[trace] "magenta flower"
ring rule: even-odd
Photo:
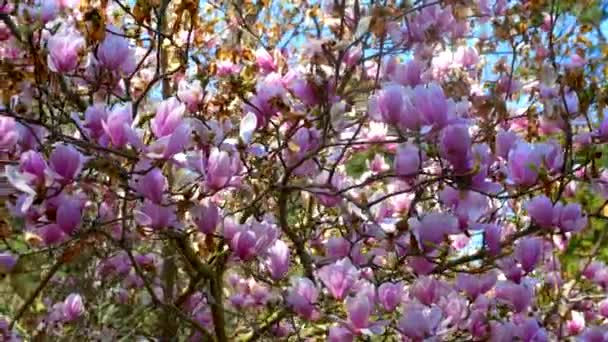
[[[356,66],[360,61],[363,53],[362,48],[357,46],[350,49],[345,53],[343,60],[346,65],[350,67]]]
[[[445,187],[439,194],[440,201],[455,213],[459,221],[460,227],[466,226],[470,223],[475,222],[485,214],[489,207],[488,198],[484,195],[474,191],[458,190],[451,187]]]
[[[180,101],[186,104],[187,108],[191,113],[197,111],[203,99],[203,90],[200,81],[196,80],[190,83],[184,80],[179,82],[178,88],[177,95]]]
[[[12,270],[16,265],[18,260],[18,256],[16,256],[8,252],[0,252],[0,274],[7,274],[11,272]]]
[[[390,72],[388,76],[391,81],[398,83],[405,86],[414,87],[421,84],[422,64],[416,60],[412,60],[408,62],[395,65],[394,69]]]
[[[535,197],[526,204],[526,208],[531,218],[534,222],[540,226],[545,228],[553,226],[554,215],[554,211],[553,204],[549,198],[544,195],[540,195]]]
[[[421,303],[428,306],[438,301],[442,291],[443,286],[441,282],[431,277],[425,276],[420,277],[410,286],[409,291],[410,296],[416,299]]]
[[[598,305],[598,311],[601,316],[605,318],[608,317],[608,299],[603,299],[605,300],[600,301]]]
[[[169,135],[163,137],[157,140],[147,148],[147,157],[154,159],[170,159],[187,148],[191,140],[192,129],[189,122],[184,121]]]
[[[510,322],[503,323],[494,321],[491,322],[490,341],[493,342],[509,342],[514,340],[515,336],[514,336],[516,328],[514,324]]]
[[[58,226],[62,229],[65,234],[70,235],[76,230],[81,221],[82,217],[82,211],[84,205],[81,200],[74,198],[66,198],[62,200],[62,201],[57,210],[56,217],[56,222]]]
[[[329,328],[329,330],[327,340],[329,342],[350,342],[354,341],[354,336],[352,332],[348,329],[344,327],[340,326],[333,326]]]
[[[453,215],[446,213],[429,213],[423,217],[421,222],[414,218],[412,218],[408,221],[417,239],[419,244],[424,250],[429,251],[434,250],[437,246],[443,242],[448,235],[459,233],[458,224],[458,220]]]
[[[404,293],[403,286],[402,282],[396,283],[385,282],[379,286],[378,291],[378,298],[385,310],[391,312],[395,310],[400,304]]]
[[[206,201],[192,208],[190,212],[194,222],[200,232],[206,234],[210,234],[214,233],[218,224],[220,220],[220,216],[219,209],[216,204],[210,201]]]
[[[49,53],[47,57],[47,62],[50,70],[59,73],[67,73],[73,71],[77,68],[79,61],[79,51],[83,48],[85,43],[83,38],[79,35],[70,31],[64,31],[51,36],[48,41],[48,47]]]
[[[238,166],[238,159],[233,159],[228,152],[213,148],[207,161],[206,177],[205,182],[210,189],[218,190],[228,186],[232,177],[236,174]]]
[[[523,269],[518,265],[517,261],[514,257],[510,256],[502,259],[498,261],[498,265],[504,274],[506,278],[514,282],[519,283],[523,275]]]
[[[110,112],[106,120],[102,121],[102,125],[105,132],[108,135],[113,146],[117,148],[122,148],[129,142],[131,133],[132,115],[130,103],[115,108]]]
[[[244,105],[244,112],[253,112],[257,117],[258,128],[264,127],[267,123],[269,119],[279,114],[280,108],[275,105],[276,101],[281,101],[286,97],[287,92],[283,84],[282,77],[278,74],[273,72],[258,80],[256,87],[256,93],[253,97],[249,99],[249,104]]]
[[[583,342],[603,342],[607,340],[608,340],[608,331],[605,330],[605,328],[594,326],[590,327],[588,327],[578,339],[578,341]]]
[[[291,91],[295,97],[302,101],[305,105],[309,106],[313,106],[319,103],[319,99],[316,93],[315,89],[310,81],[306,79],[306,77],[299,72],[294,69],[288,72],[282,79],[283,83],[287,89]]]
[[[421,275],[427,275],[431,273],[435,269],[437,265],[431,261],[427,260],[427,258],[423,256],[413,256],[408,258],[408,264],[413,270],[416,274]]]
[[[75,294],[73,293],[68,296],[63,303],[63,315],[65,320],[69,322],[76,320],[84,314],[84,306],[82,298],[79,294]]]
[[[63,183],[68,183],[76,179],[80,173],[83,167],[83,165],[86,159],[78,150],[71,145],[64,144],[60,144],[55,147],[50,157],[49,165],[56,179]]]
[[[151,128],[156,137],[159,138],[172,134],[180,124],[185,110],[185,105],[179,102],[176,97],[172,97],[160,103],[157,109],[155,117],[151,120]]]
[[[541,257],[542,249],[542,242],[539,238],[533,237],[527,237],[520,240],[517,244],[515,248],[515,254],[516,258],[520,263],[524,271],[529,273],[535,268],[536,264],[540,261]]]
[[[554,212],[554,223],[558,226],[565,232],[578,232],[587,226],[588,220],[584,214],[581,205],[577,203],[571,203],[564,205],[560,203],[556,205]]]
[[[496,273],[492,271],[480,276],[472,275],[464,273],[458,273],[456,280],[456,288],[466,293],[473,300],[480,295],[484,294],[494,287],[497,280],[497,276]]]
[[[401,121],[404,114],[405,102],[409,100],[406,95],[406,91],[404,87],[398,84],[389,84],[385,86],[372,97],[369,102],[369,114],[374,120],[383,122],[401,127]]]
[[[217,62],[217,66],[216,75],[220,77],[223,77],[232,75],[237,74],[240,72],[241,68],[238,64],[234,64],[234,63],[228,60],[222,60]]]
[[[348,240],[342,237],[332,237],[325,243],[325,247],[327,252],[327,256],[333,259],[340,259],[348,256],[350,251],[351,246]]]
[[[262,48],[261,48],[257,50],[256,50],[255,54],[256,60],[256,64],[263,72],[267,73],[271,72],[276,71],[277,68],[274,59],[266,49]]]
[[[162,206],[148,200],[144,200],[144,202],[135,212],[135,218],[138,224],[158,230],[171,227],[179,228],[179,226],[175,212],[176,208],[173,206]]]
[[[461,125],[451,125],[444,128],[441,133],[440,144],[441,156],[449,161],[457,172],[465,172],[472,166],[471,153],[471,138],[468,131],[468,127]]]
[[[546,334],[546,330],[541,327],[538,323],[537,318],[532,317],[525,320],[516,326],[515,335],[519,337],[521,341],[540,342],[548,342],[549,340]]]
[[[137,192],[145,198],[151,201],[156,204],[161,204],[162,202],[164,192],[167,188],[167,181],[161,170],[158,168],[154,168],[143,176],[139,178],[136,187]]]
[[[45,245],[48,246],[54,245],[61,242],[65,240],[66,235],[60,227],[56,224],[49,224],[40,228],[37,233],[41,238]]]
[[[599,127],[595,135],[599,138],[599,140],[603,142],[608,141],[608,114],[607,116],[605,112],[604,114],[604,118]]]
[[[539,151],[542,157],[543,164],[545,168],[548,172],[555,173],[560,171],[562,167],[563,163],[563,158],[564,154],[563,149],[559,143],[555,140],[551,140],[546,143],[540,143],[535,146]]]
[[[509,177],[512,182],[517,185],[530,186],[536,183],[541,164],[541,156],[532,144],[521,142],[515,145],[510,151],[508,157],[508,167]]]
[[[110,25],[106,29],[106,33],[105,38],[99,46],[97,50],[96,56],[102,66],[113,71],[120,71],[126,75],[132,73],[136,67],[133,53],[126,38],[122,36],[124,34],[122,30]]]
[[[420,117],[424,125],[439,129],[445,126],[448,120],[448,103],[442,88],[437,83],[432,83],[425,87],[420,85],[415,87],[414,90],[412,99],[415,109],[420,112]]]
[[[57,3],[57,1],[53,0],[41,0],[39,3],[38,8],[33,8],[29,11],[35,17],[39,18],[43,23],[47,23],[55,19],[58,14],[60,9]]]
[[[281,240],[276,240],[274,244],[268,251],[268,256],[266,264],[272,279],[275,280],[279,280],[285,277],[289,270],[290,256],[290,252],[288,246]]]
[[[395,175],[406,177],[409,176],[414,176],[418,173],[421,166],[421,153],[415,145],[411,144],[404,144],[398,146],[395,157],[394,162]]]
[[[500,253],[501,247],[501,227],[495,224],[487,224],[485,225],[480,225],[483,231],[484,241],[486,247],[491,255],[496,255]]]
[[[405,306],[402,317],[397,324],[398,330],[404,335],[415,340],[422,340],[427,337],[433,336],[440,323],[442,318],[442,314],[440,309],[436,307],[430,308],[420,304],[412,303]]]
[[[357,332],[370,326],[370,316],[372,313],[374,305],[374,301],[370,301],[369,297],[364,294],[360,293],[354,297],[350,297],[346,299],[346,304],[348,319],[349,324],[353,330]]]
[[[576,311],[571,311],[571,319],[567,321],[565,326],[567,335],[573,336],[581,333],[585,328],[586,322],[583,313]]]
[[[471,68],[476,66],[479,61],[479,56],[477,50],[473,47],[468,47],[460,46],[457,50],[454,57],[454,62],[459,65],[465,68]]]
[[[4,116],[0,116],[0,151],[5,150],[9,150],[17,143],[19,139],[19,135],[16,124],[15,120],[13,118]]]
[[[499,130],[496,135],[496,140],[495,144],[496,150],[496,155],[506,160],[508,157],[509,152],[513,146],[515,146],[519,138],[517,134],[513,131],[509,131]]]
[[[310,279],[306,278],[297,278],[289,289],[286,297],[286,301],[289,305],[298,315],[307,320],[314,320],[319,317],[319,313],[316,308],[315,305],[317,301],[319,293],[318,289]]]
[[[236,233],[232,238],[230,242],[230,246],[236,256],[242,260],[246,261],[250,260],[256,256],[256,249],[257,239],[256,235],[253,231],[249,230],[244,230]]]
[[[323,267],[318,271],[318,275],[323,284],[324,284],[334,298],[338,300],[343,300],[357,280],[359,279],[359,271],[351,262],[349,258],[344,258],[331,264]]]
[[[527,309],[531,302],[533,298],[533,294],[532,290],[527,287],[523,285],[516,284],[512,282],[508,281],[500,281],[496,286],[495,290],[495,294],[496,298],[504,302],[509,305],[517,312],[522,312]]]
[[[19,168],[21,172],[29,174],[35,176],[38,184],[43,183],[45,178],[45,171],[47,167],[46,163],[43,157],[40,153],[31,150],[21,154],[20,160],[20,166]]]
[[[318,130],[310,128],[300,127],[293,135],[291,139],[293,144],[288,144],[289,148],[284,151],[284,158],[286,159],[286,163],[290,166],[301,164],[295,169],[294,174],[301,176],[311,175],[313,173],[317,170],[316,163],[312,159],[302,162],[300,161],[320,145],[320,134]]]
[[[103,123],[107,118],[108,114],[104,105],[100,103],[98,103],[91,106],[89,106],[85,112],[85,120],[83,126],[86,130],[90,137],[94,139],[98,139],[104,135]]]

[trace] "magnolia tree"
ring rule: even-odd
[[[602,23],[607,14],[601,1],[537,0],[511,2],[504,0],[387,1],[331,0],[320,3],[306,1],[84,0],[0,0],[0,54],[1,58],[0,155],[3,175],[0,235],[0,341],[55,340],[256,341],[377,341],[470,340],[491,341],[608,340],[608,249],[608,154],[608,120],[603,117],[608,100],[606,46]]]

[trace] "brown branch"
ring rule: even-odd
[[[58,260],[52,267],[41,281],[38,286],[31,295],[27,299],[19,309],[17,313],[9,325],[8,331],[11,331],[14,325],[18,322],[25,312],[31,305],[46,286],[53,276],[58,272],[60,268],[63,264],[63,260]]]

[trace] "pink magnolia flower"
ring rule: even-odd
[[[73,293],[68,296],[65,300],[63,304],[63,311],[64,319],[69,322],[76,320],[84,314],[84,306],[82,298],[79,294],[75,294]]]
[[[218,224],[220,220],[220,215],[218,206],[214,203],[210,201],[206,201],[192,208],[190,212],[191,216],[199,231],[205,234],[210,234],[214,233]]]
[[[286,301],[290,306],[298,315],[307,320],[314,320],[319,318],[319,313],[316,308],[315,305],[317,301],[319,293],[318,289],[310,279],[306,278],[297,278],[289,289],[287,294]]]
[[[196,80],[192,82],[188,82],[185,80],[179,81],[177,96],[182,102],[186,104],[187,108],[191,113],[197,111],[203,99],[203,90],[200,81]]]
[[[148,172],[137,180],[136,188],[137,192],[145,198],[157,204],[161,204],[162,202],[164,192],[168,187],[166,178],[162,172],[159,168],[154,168]]]
[[[49,165],[54,177],[59,181],[63,183],[68,183],[75,180],[79,175],[86,159],[76,148],[71,145],[64,144],[60,144],[56,146],[51,154],[49,161]]]
[[[508,155],[508,166],[507,164],[510,179],[515,185],[529,186],[533,185],[537,180],[541,165],[542,157],[531,143],[519,142],[511,149]]]
[[[396,64],[394,68],[389,72],[388,77],[391,81],[398,83],[405,86],[415,87],[422,83],[421,79],[422,69],[422,64],[418,61],[414,59],[407,62],[403,63]]]
[[[135,213],[135,218],[138,224],[157,230],[173,227],[174,228],[179,228],[180,226],[177,220],[176,213],[175,214],[176,208],[173,206],[162,206],[146,199],[143,204],[139,206]]]
[[[208,188],[215,190],[219,190],[229,185],[231,180],[236,174],[239,168],[239,161],[237,156],[231,156],[230,153],[213,148],[206,163],[206,176],[205,183]]]
[[[588,220],[584,214],[581,205],[577,203],[571,203],[564,205],[558,203],[555,208],[554,213],[554,223],[559,227],[565,232],[578,232],[587,226]]]
[[[527,237],[518,241],[518,242],[515,248],[515,255],[517,259],[520,263],[523,270],[528,273],[534,270],[535,267],[541,258],[542,248],[542,240],[538,238],[534,237]]]
[[[477,50],[473,47],[468,47],[460,46],[455,53],[454,60],[456,64],[461,66],[467,68],[475,67],[479,61],[479,56]]]
[[[394,164],[395,174],[399,176],[415,176],[419,172],[421,165],[421,153],[415,145],[411,144],[404,144],[398,146],[394,160]]]
[[[233,251],[238,258],[245,261],[249,261],[256,256],[256,245],[258,241],[255,232],[248,230],[244,230],[236,233],[232,238],[230,242],[230,246]]]
[[[136,66],[134,54],[127,40],[124,36],[124,32],[116,27],[110,25],[106,29],[106,34],[104,40],[99,46],[97,50],[96,56],[102,66],[112,71],[120,71],[126,76],[134,71]]]
[[[59,73],[66,73],[74,71],[78,67],[80,49],[84,48],[85,43],[83,38],[78,34],[72,31],[64,30],[50,37],[48,41],[48,47],[49,53],[47,57],[47,62],[50,70]]]
[[[12,270],[16,265],[18,261],[18,256],[13,255],[12,253],[6,252],[0,252],[0,274],[7,274],[11,272]]]
[[[274,59],[266,49],[262,48],[256,50],[255,54],[256,60],[256,64],[263,72],[267,73],[272,72],[277,70],[277,67],[275,63]]]
[[[100,103],[97,103],[87,108],[85,112],[85,120],[83,126],[86,130],[89,136],[94,139],[100,139],[104,134],[103,121],[107,120],[108,114],[104,104]]]
[[[411,303],[406,305],[401,319],[398,321],[397,326],[400,332],[404,335],[415,340],[422,340],[428,337],[434,336],[442,318],[442,314],[440,309],[436,307],[430,307],[430,308],[420,304]]]
[[[497,274],[492,271],[480,276],[472,275],[464,273],[458,273],[456,280],[456,287],[460,290],[464,292],[473,300],[480,295],[484,294],[494,287],[496,283],[497,279]]]
[[[526,208],[530,216],[535,223],[542,227],[550,227],[553,225],[554,215],[554,209],[553,204],[549,198],[543,195],[535,197],[526,204]]]
[[[102,120],[102,125],[105,132],[108,136],[114,148],[123,148],[130,141],[133,134],[131,126],[133,118],[130,104],[126,104],[124,105],[113,108],[105,120]]]
[[[238,74],[240,72],[241,68],[240,66],[228,60],[222,60],[218,62],[217,63],[217,70],[216,72],[217,76],[222,77]],[[180,98],[181,100],[181,95]]]
[[[0,151],[4,150],[8,150],[14,147],[17,142],[18,142],[19,138],[19,133],[17,129],[16,123],[14,119],[10,117],[0,116]]]
[[[185,105],[179,102],[176,97],[172,97],[160,103],[157,109],[156,114],[151,123],[151,129],[157,138],[161,138],[168,135],[172,134],[182,121],[182,118],[185,111]]]
[[[69,198],[65,198],[62,202],[57,209],[56,216],[56,222],[65,234],[69,235],[73,233],[78,227],[82,219],[82,212],[84,204],[80,199],[73,197]]]
[[[318,276],[334,298],[338,300],[343,300],[351,288],[359,277],[359,271],[351,262],[349,258],[344,258],[331,264],[323,267],[318,272]]]
[[[268,256],[266,264],[272,279],[277,280],[284,278],[287,274],[289,270],[290,256],[290,251],[286,243],[281,240],[276,240],[274,244],[268,251]]]
[[[531,303],[533,298],[533,291],[524,285],[520,285],[509,281],[502,281],[497,284],[495,290],[495,294],[496,298],[508,304],[517,312],[522,312],[526,310]]]
[[[378,291],[378,297],[379,301],[382,305],[386,311],[393,312],[401,303],[402,298],[404,290],[402,282],[396,283],[385,282],[379,286]]]

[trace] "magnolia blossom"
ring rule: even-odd
[[[58,33],[49,38],[48,45],[49,53],[47,57],[47,62],[50,69],[55,72],[60,73],[66,73],[74,71],[77,67],[79,63],[79,54],[85,43],[83,38],[75,32],[66,30]]]

